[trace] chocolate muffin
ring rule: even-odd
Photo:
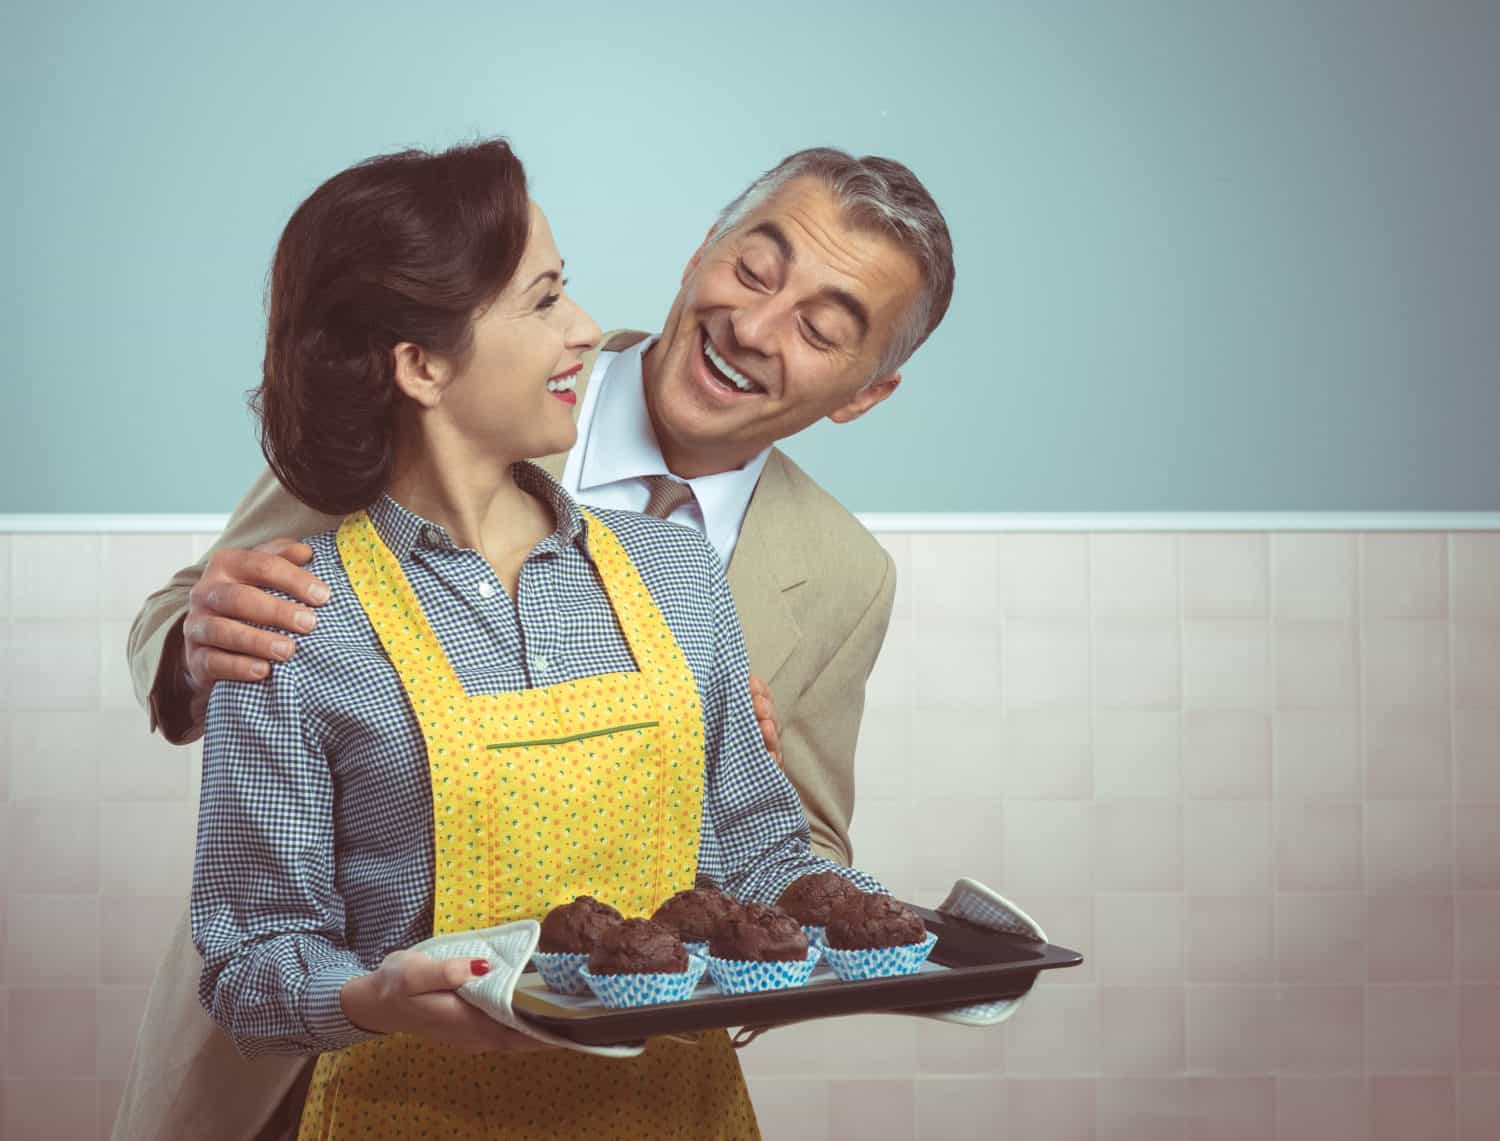
[[[857,950],[898,946],[922,942],[927,936],[925,925],[917,914],[900,902],[888,896],[875,894],[864,894],[835,908],[826,928],[827,945],[836,949]]]
[[[719,926],[726,918],[740,910],[740,903],[728,895],[713,889],[694,888],[678,892],[659,907],[651,917],[653,921],[672,930],[683,940],[689,942],[706,942],[711,940]]]
[[[842,903],[858,898],[864,894],[855,884],[837,873],[829,871],[801,877],[787,887],[777,904],[803,924],[822,926],[828,923],[833,910]]]
[[[538,950],[547,953],[589,953],[600,936],[608,929],[622,922],[622,917],[616,909],[587,895],[579,895],[572,902],[553,908],[542,921]]]
[[[603,932],[595,943],[588,962],[589,972],[594,975],[660,973],[681,973],[688,968],[688,953],[681,940],[669,929],[648,919],[633,918],[621,921]]]
[[[709,953],[717,958],[759,962],[803,960],[808,953],[808,939],[797,919],[779,907],[752,903],[743,905],[737,913],[726,918],[711,939]]]

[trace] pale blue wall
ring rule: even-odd
[[[958,251],[958,291],[947,322],[913,363],[898,398],[850,428],[818,427],[790,449],[851,506],[862,511],[1500,508],[1500,378],[1500,4],[1403,2],[811,3],[339,3],[310,4],[34,3],[4,16],[0,300],[5,372],[0,438],[0,512],[227,511],[260,464],[242,394],[258,380],[264,273],[287,214],[326,175],[370,153],[500,132],[513,138],[568,257],[576,294],[605,325],[652,326],[667,309],[682,264],[723,202],[786,151],[823,142],[902,158],[924,177],[949,216]]]

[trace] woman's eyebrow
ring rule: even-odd
[[[565,266],[565,260],[561,260],[557,270],[549,270],[545,271],[540,274],[528,284],[523,292],[528,292],[536,286],[539,282],[549,279],[555,283],[561,281],[562,270]]]

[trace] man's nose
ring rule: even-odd
[[[765,298],[735,309],[730,318],[731,327],[739,345],[746,349],[765,355],[770,355],[777,325],[782,316],[775,298]]]

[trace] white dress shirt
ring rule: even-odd
[[[560,482],[581,504],[644,513],[649,497],[648,476],[671,474],[661,453],[645,401],[642,359],[657,338],[651,337],[623,351],[599,353],[577,417],[578,442],[568,456]],[[673,511],[670,520],[693,527],[705,536],[728,567],[748,506],[769,455],[769,447],[737,469],[687,480],[695,498]]]

